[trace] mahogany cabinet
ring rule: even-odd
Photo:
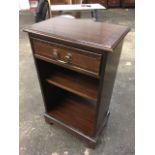
[[[121,0],[121,6],[124,7],[135,7],[135,0]]]
[[[85,0],[86,3],[98,3],[108,8],[121,7],[135,7],[135,0]]]
[[[121,5],[121,0],[108,0],[108,7],[120,7]]]
[[[89,143],[89,147],[94,147],[97,143],[101,133],[103,130],[107,122],[109,114],[109,106],[112,94],[115,79],[119,62],[123,40],[129,30],[129,28],[122,26],[99,22],[96,22],[92,20],[76,19],[69,19],[61,17],[57,17],[38,23],[34,24],[24,29],[28,33],[32,49],[34,59],[42,94],[44,101],[45,111],[44,115],[46,122],[56,124]]]

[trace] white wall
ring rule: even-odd
[[[29,0],[19,0],[19,10],[25,10],[30,9]]]

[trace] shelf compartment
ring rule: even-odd
[[[58,102],[53,105],[55,105],[50,111],[46,113],[45,118],[46,116],[46,115],[51,117],[57,120],[58,121],[62,122],[65,124],[70,126],[78,131],[80,131],[85,134],[90,136],[93,135],[95,122],[95,116],[96,112],[95,107],[93,101],[86,100],[82,98],[80,98],[74,95],[69,94],[66,94],[65,97],[64,97],[57,101]]]
[[[62,88],[66,90],[82,97],[96,101],[97,100],[99,81],[97,79],[89,77],[79,74],[75,72],[68,71],[62,70],[64,71],[58,71],[53,73],[50,76],[47,80],[47,82],[56,86]]]

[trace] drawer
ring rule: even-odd
[[[74,67],[84,70],[89,71],[93,73],[98,76],[100,71],[101,55],[102,54],[98,54],[89,52],[83,50],[79,50],[77,49],[64,46],[60,46],[56,44],[51,43],[41,40],[36,39],[32,39],[33,49],[35,54],[51,59],[53,61],[58,64],[69,65],[70,67]]]

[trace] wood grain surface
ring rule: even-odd
[[[92,20],[78,19],[69,19],[62,17],[55,17],[39,23],[34,24],[24,29],[24,31],[37,34],[39,35],[57,39],[65,42],[69,42],[78,45],[83,45],[90,48],[90,47],[103,50],[110,51],[112,52],[117,45],[125,36],[129,31],[130,30],[128,27],[124,26],[117,25],[105,23],[103,22],[96,22]]]

